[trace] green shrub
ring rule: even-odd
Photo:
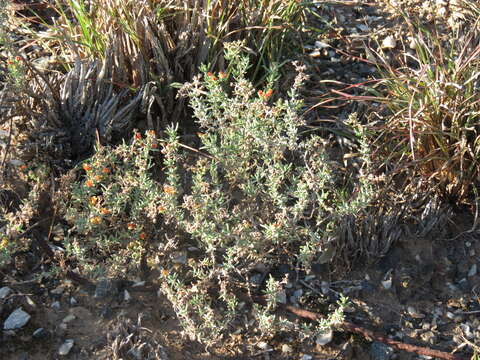
[[[67,217],[73,226],[66,245],[81,271],[93,274],[118,273],[134,275],[142,261],[159,269],[161,289],[171,302],[187,334],[193,338],[206,343],[218,342],[238,318],[242,305],[240,294],[254,289],[256,285],[250,279],[253,270],[260,265],[267,269],[286,258],[307,270],[321,255],[326,263],[334,258],[335,236],[338,223],[345,215],[355,215],[367,206],[372,193],[370,185],[362,183],[356,190],[357,194],[347,199],[336,183],[324,141],[316,135],[301,136],[303,121],[297,112],[303,104],[297,92],[305,78],[302,67],[297,64],[298,75],[287,99],[279,99],[272,89],[256,90],[245,77],[249,64],[238,43],[227,45],[225,56],[229,64],[228,72],[213,74],[203,68],[203,74],[181,88],[180,94],[187,96],[200,129],[201,150],[196,150],[181,143],[175,125],[166,130],[167,138],[161,141],[161,153],[156,152],[157,141],[151,132],[144,136],[137,134],[131,142],[115,148],[99,147],[95,156],[83,164],[83,180],[74,185]],[[269,334],[264,328],[270,323],[270,330],[294,325],[280,320],[270,313],[276,306],[275,289],[280,290],[283,285],[279,280],[269,279],[267,291],[269,304],[266,308],[258,307],[256,312],[263,334]],[[159,172],[155,165],[161,158],[164,172]]]

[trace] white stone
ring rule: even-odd
[[[392,35],[388,35],[382,42],[382,48],[385,49],[394,49],[396,46],[396,40]]]

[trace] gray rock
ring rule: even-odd
[[[10,316],[5,320],[4,325],[4,330],[11,330],[18,329],[22,327],[28,322],[31,317],[28,313],[24,312],[22,308],[18,308],[10,314]]]
[[[390,360],[392,357],[393,353],[393,349],[383,343],[377,341],[372,343],[370,350],[370,356],[371,360]]]
[[[473,264],[470,269],[468,273],[468,277],[472,277],[476,275],[477,273],[477,265],[475,264]],[[1,292],[1,288],[0,290]]]
[[[0,288],[0,299],[3,299],[7,297],[12,291],[12,289],[8,287],[5,286],[5,287]]]
[[[58,301],[56,301],[52,303],[51,306],[52,308],[56,310],[60,310],[61,308],[60,302]]]
[[[78,302],[74,297],[71,297],[70,300],[70,304],[71,306],[75,306],[79,303]]]
[[[58,353],[59,355],[64,356],[68,355],[72,348],[74,344],[74,340],[72,339],[67,339],[59,348]]]

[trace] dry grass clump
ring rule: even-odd
[[[457,201],[472,200],[473,192],[480,186],[480,113],[479,80],[480,50],[478,21],[468,33],[458,32],[448,39],[442,37],[437,33],[419,25],[411,25],[412,35],[410,47],[414,50],[406,50],[403,56],[396,58],[401,65],[397,68],[384,61],[384,83],[388,90],[387,105],[393,115],[384,120],[381,149],[387,152],[387,165],[397,163],[397,169],[405,166],[414,168],[417,175],[433,184],[442,195]]]

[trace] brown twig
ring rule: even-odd
[[[362,335],[365,338],[384,343],[396,349],[418,354],[419,355],[424,355],[447,360],[467,360],[467,358],[458,356],[453,354],[425,347],[417,346],[390,339],[382,335],[366,329],[350,322],[344,321],[339,326],[341,329]],[[311,320],[316,321],[320,320],[323,317],[319,314],[292,306],[287,305],[283,307],[290,312],[300,317]]]

